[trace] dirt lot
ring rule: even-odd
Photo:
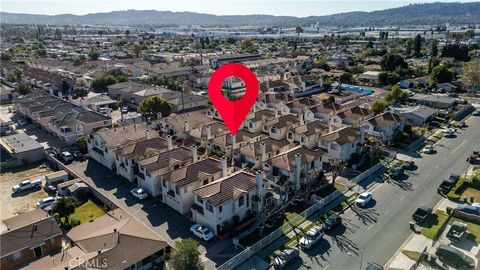
[[[11,188],[22,180],[40,178],[44,185],[45,181],[44,176],[52,171],[49,167],[43,168],[30,166],[25,168],[18,168],[12,171],[3,172],[0,176],[0,192],[1,200],[0,204],[1,212],[0,221],[34,209],[36,208],[36,202],[43,198],[48,197],[48,194],[43,189],[35,189],[19,193],[12,197]]]

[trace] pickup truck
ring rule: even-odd
[[[430,216],[432,212],[432,209],[424,206],[422,206],[418,208],[417,209],[412,216],[414,221],[418,223],[416,224],[421,224],[425,222]]]
[[[41,180],[39,179],[35,179],[33,180],[25,180],[18,184],[13,187],[12,188],[12,193],[16,193],[30,189],[36,188],[40,188],[42,184]]]
[[[455,186],[455,182],[451,180],[444,180],[439,186],[437,189],[437,193],[442,194],[446,194]]]

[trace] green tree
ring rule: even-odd
[[[204,268],[200,260],[200,253],[198,250],[198,246],[199,246],[198,242],[190,238],[186,239],[183,239],[179,241],[175,241],[175,245],[174,249],[171,253],[168,262],[168,266],[175,270],[203,270]]]
[[[78,138],[75,144],[78,150],[84,154],[86,154],[88,152],[87,145],[87,141],[85,137],[82,137]]]
[[[379,75],[379,84],[382,85],[393,85],[399,82],[401,78],[400,77],[397,73],[393,72],[381,72]]]
[[[339,77],[341,83],[350,83],[352,80],[352,74],[348,72],[343,73],[340,77],[340,79]]]
[[[453,70],[454,69],[449,68],[443,64],[441,64],[432,69],[432,71],[430,77],[432,83],[440,84],[441,83],[451,82],[454,78],[455,76]]]
[[[431,50],[431,55],[432,57],[436,57],[438,54],[438,41],[434,39],[433,41],[432,39]]]
[[[98,59],[100,56],[100,52],[95,50],[90,51],[88,54],[88,58],[89,56],[90,60],[94,61],[98,60]]]
[[[400,55],[396,53],[389,53],[384,56],[381,61],[381,66],[382,70],[390,71],[394,71],[398,68],[406,68],[409,66],[408,65],[404,60],[401,55]]]
[[[58,214],[59,218],[64,218],[64,222],[65,224],[69,223],[69,221],[70,215],[74,213],[78,203],[75,198],[74,198],[70,196],[68,197],[63,197],[58,200],[53,206],[52,209],[52,213],[54,214]]]
[[[26,95],[32,92],[33,90],[33,88],[32,87],[25,83],[21,83],[18,85],[18,89],[17,89],[19,94],[22,95]]]
[[[303,28],[299,26],[296,26],[296,32],[298,36],[302,33],[304,32]]]
[[[104,92],[108,91],[107,85],[108,86],[117,83],[117,81],[114,76],[110,75],[111,74],[108,74],[101,76],[94,79],[91,84],[91,88],[92,88],[94,92]]]
[[[394,85],[388,93],[385,98],[386,101],[390,103],[399,103],[403,104],[407,102],[409,98],[408,93],[400,88],[399,85]]]
[[[386,101],[383,99],[378,99],[374,101],[373,101],[370,107],[370,110],[374,113],[372,114],[377,115],[383,113],[386,109],[388,105]]]
[[[75,90],[74,88],[74,93],[75,97],[86,97],[88,94],[88,90],[85,88],[76,88]]]
[[[406,55],[408,56],[412,55],[411,54],[413,43],[412,39],[407,39],[405,47],[406,49]]]
[[[413,43],[413,47],[415,54],[415,55],[417,58],[420,54],[422,47],[422,38],[420,34],[417,34],[414,39]]]
[[[480,62],[477,60],[472,60],[463,64],[463,78],[467,81],[467,85],[471,87],[473,91],[473,94],[476,90],[476,88],[480,86]]]
[[[12,58],[11,54],[3,52],[1,53],[0,54],[0,61],[5,62],[10,62],[10,61]]]
[[[135,58],[139,58],[141,55],[141,53],[142,49],[140,44],[139,43],[135,43],[131,45],[132,50],[133,54],[134,54]]]
[[[163,118],[170,115],[172,111],[172,105],[166,100],[158,96],[153,96],[148,98],[147,98],[141,102],[139,106],[137,111],[143,115],[143,116],[154,120],[157,119],[157,113],[161,113]]]
[[[127,37],[129,36],[131,32],[129,31],[131,30],[126,29],[128,30],[124,30],[126,31],[124,32]]]

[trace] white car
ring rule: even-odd
[[[55,197],[47,197],[37,202],[37,208],[42,208],[42,209],[53,204],[57,201],[57,198]]]
[[[450,138],[448,137],[453,137],[454,135],[454,131],[450,129],[444,129],[446,130],[442,130],[443,134],[443,137]]]
[[[191,226],[190,231],[193,234],[201,238],[206,241],[208,241],[215,237],[211,230],[207,227],[199,224],[195,224]]]
[[[122,113],[128,113],[128,106],[124,106],[123,108],[122,106]]]
[[[356,204],[361,206],[365,206],[368,202],[372,200],[373,196],[374,195],[370,192],[363,192],[365,193],[361,193],[357,199],[355,201]]]
[[[133,196],[141,200],[146,199],[148,197],[148,193],[144,190],[141,188],[135,188],[130,191]]]
[[[61,152],[60,156],[63,161],[68,162],[73,160],[74,159],[73,155],[69,152],[68,151],[65,151]]]
[[[318,242],[323,238],[324,233],[321,227],[320,226],[316,226],[307,231],[306,233],[300,240],[299,242],[302,249],[308,249]]]
[[[106,107],[102,107],[98,109],[98,112],[102,114],[108,114],[106,113],[110,112],[110,108]]]
[[[427,145],[423,148],[422,153],[430,154],[433,153],[434,149],[433,151],[433,146],[431,145]]]

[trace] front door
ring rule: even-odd
[[[34,248],[34,252],[35,258],[38,258],[42,256],[43,254],[42,246],[39,246]]]

